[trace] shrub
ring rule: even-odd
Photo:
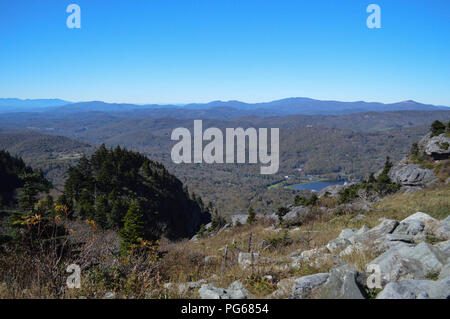
[[[314,192],[309,198],[305,198],[299,195],[296,195],[294,199],[294,206],[313,206],[317,204],[318,197]]]
[[[279,206],[277,210],[277,214],[280,224],[281,224],[283,220],[283,218],[289,211],[290,210],[286,207],[280,206],[280,208]]]
[[[247,221],[248,224],[252,224],[256,219],[256,215],[252,207],[250,206],[248,210],[248,214]]]
[[[446,125],[441,122],[437,120],[433,122],[431,126],[431,137],[439,135],[443,133],[445,133],[446,129]]]

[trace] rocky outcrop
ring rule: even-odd
[[[339,265],[331,269],[328,274],[318,274],[294,279],[286,282],[290,285],[290,298],[348,298],[355,299],[367,297],[364,289],[367,285],[368,274],[356,270],[351,264],[342,264],[343,258],[357,251],[377,251],[381,254],[366,265],[366,270],[375,266],[379,271],[382,291],[377,298],[447,298],[450,294],[450,240],[439,242],[433,245],[426,242],[428,236],[438,236],[441,240],[449,237],[449,217],[440,221],[422,212],[418,212],[411,215],[400,222],[390,219],[382,219],[379,225],[370,229],[366,226],[356,229],[343,229],[337,238],[332,240],[324,247],[293,254],[292,258],[298,264],[313,260],[317,263],[310,266],[319,267],[318,261],[325,257],[330,258]],[[286,292],[286,287],[278,289],[273,295],[281,295],[281,291]],[[429,278],[439,279],[434,281]]]
[[[419,149],[424,151],[427,155],[431,156],[436,160],[448,159],[450,156],[450,137],[445,134],[439,134],[441,135],[431,137],[431,134],[427,134],[419,143]]]
[[[353,228],[343,229],[337,238],[329,241],[325,246],[308,250],[295,252],[288,258],[273,259],[265,257],[257,253],[239,253],[238,264],[244,271],[254,267],[260,270],[272,270],[278,267],[295,268],[306,266],[314,268],[329,267],[330,271],[299,277],[286,278],[277,282],[277,289],[268,297],[298,299],[313,298],[358,299],[368,298],[368,294],[373,295],[368,286],[368,278],[373,275],[373,269],[377,269],[381,291],[376,298],[450,298],[450,240],[445,240],[449,235],[449,217],[440,221],[422,212],[417,212],[399,222],[395,220],[382,218],[377,226],[370,228],[364,225],[360,229]],[[227,288],[218,288],[204,282],[193,282],[175,286],[181,295],[199,287],[198,292],[202,299],[241,299],[250,298],[250,294],[240,282],[235,282]],[[365,266],[367,273],[348,263],[347,257],[356,252],[368,252],[380,254]],[[430,237],[441,239],[439,243],[432,244],[425,241]],[[273,282],[274,278],[269,275],[262,277]]]
[[[400,162],[393,167],[388,174],[392,181],[398,183],[402,184],[404,186],[426,186],[438,180],[431,169],[422,168],[417,164],[407,164],[403,162]]]

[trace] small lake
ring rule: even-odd
[[[343,180],[338,180],[340,181],[320,181],[312,182],[301,184],[290,186],[291,188],[299,190],[306,189],[310,190],[319,191],[326,187],[334,185],[342,185],[347,181]]]

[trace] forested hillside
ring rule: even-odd
[[[77,166],[70,168],[61,201],[68,206],[72,214],[77,218],[93,220],[103,228],[121,229],[125,222],[124,217],[133,204],[142,216],[142,237],[148,239],[157,239],[163,235],[170,238],[179,238],[191,236],[197,232],[201,225],[209,222],[210,214],[200,198],[190,194],[178,179],[169,173],[162,164],[150,160],[141,154],[117,147],[113,149],[107,149],[103,144],[90,158],[82,157]]]

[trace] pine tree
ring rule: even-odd
[[[433,122],[431,126],[431,130],[432,134],[431,135],[432,137],[435,136],[439,135],[445,132],[446,128],[445,124],[437,120]]]
[[[24,209],[29,211],[33,210],[34,205],[37,201],[37,198],[40,192],[48,192],[52,186],[50,182],[45,179],[42,172],[37,173],[30,173],[24,174],[21,178],[23,182],[23,187],[21,188],[21,192],[18,199],[20,206]]]
[[[123,228],[120,230],[119,234],[122,240],[121,245],[121,249],[123,253],[128,252],[132,245],[137,243],[138,239],[143,237],[144,224],[143,215],[141,211],[139,206],[134,202],[132,202],[123,220],[124,224]]]
[[[254,222],[256,218],[256,215],[251,205],[248,209],[248,214],[247,223],[250,224]]]

